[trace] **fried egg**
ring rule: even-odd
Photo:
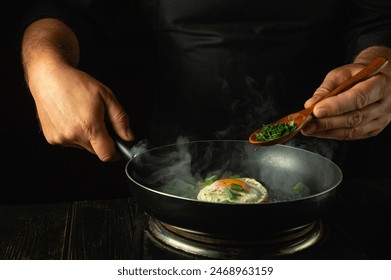
[[[231,203],[260,203],[267,202],[268,198],[268,192],[266,188],[259,182],[254,179],[250,178],[240,178],[236,179],[224,179],[216,180],[211,184],[202,188],[198,194],[197,197],[198,200],[210,202]]]

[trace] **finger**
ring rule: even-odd
[[[317,131],[321,131],[335,129],[356,127],[369,122],[382,116],[379,113],[384,111],[382,103],[375,103],[362,109],[349,112],[345,114],[334,116],[336,117],[328,117],[320,119],[315,119],[309,124],[302,129],[305,134],[311,134]]]
[[[127,113],[118,101],[113,93],[111,92],[106,92],[101,95],[104,101],[106,109],[106,115],[108,119],[109,124],[111,125],[113,130],[118,136],[124,140],[129,141],[134,140],[134,135],[131,129],[129,119]]]
[[[315,103],[322,99],[325,95],[329,93],[334,89],[336,88],[345,81],[352,76],[352,71],[351,69],[346,67],[346,68],[340,67],[337,72],[337,70],[332,71],[328,73],[322,83],[315,91],[312,97],[307,100],[304,105],[306,109],[307,108],[311,106]]]
[[[69,134],[66,136],[58,136],[55,138],[47,138],[47,140],[50,144],[55,145],[60,145],[67,148],[72,148],[83,149],[88,151],[93,154],[96,154],[90,142],[90,136],[85,134],[83,130],[81,130],[80,133],[75,133]],[[47,137],[46,134],[45,137]]]
[[[104,121],[95,124],[84,130],[79,134],[85,136],[77,138],[72,138],[72,141],[62,142],[61,146],[82,149],[84,149],[98,156],[100,160],[107,162],[108,161],[112,161],[122,158],[117,152],[115,144],[113,140],[110,136],[106,129]]]
[[[354,86],[348,90],[339,94],[339,95],[331,97],[321,101],[315,105],[313,113],[317,118],[323,118],[329,116],[334,116],[344,114],[352,111],[359,110],[367,106],[380,100],[382,97],[381,87],[378,86],[381,81],[378,80],[384,78],[381,76],[377,76],[369,79],[358,84]]]
[[[325,84],[323,84],[318,88],[317,88],[312,97],[305,102],[304,107],[307,108],[311,106],[315,103],[319,102],[322,98],[330,92],[331,92],[331,88]]]
[[[102,121],[96,128],[91,135],[90,140],[91,145],[95,153],[101,161],[105,162],[114,161],[120,159],[121,157],[117,150],[115,143],[113,139],[106,128],[104,121]]]
[[[62,144],[63,147],[70,148],[74,148],[82,150],[86,150],[93,154],[95,154],[95,152],[92,147],[90,143],[86,144],[88,145],[71,144]]]
[[[301,134],[308,136],[324,137],[345,140],[362,139],[374,136],[384,129],[390,122],[390,120],[384,112],[386,107],[385,103],[377,102],[360,110],[341,115],[335,117],[319,119],[315,119],[305,127],[304,127]]]
[[[384,128],[384,126],[379,126],[378,124],[379,120],[375,119],[363,125],[355,127],[347,128],[341,128],[328,130],[316,131],[310,134],[308,134],[303,131],[302,132],[303,135],[308,136],[327,139],[344,140],[356,140],[369,138],[378,135]]]

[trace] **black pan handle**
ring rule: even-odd
[[[114,131],[110,124],[106,124],[106,127],[110,135],[113,139],[118,149],[123,157],[129,160],[133,159],[136,153],[132,152],[132,148],[135,146],[138,141],[136,140],[130,141],[126,141],[120,138]]]
[[[113,135],[115,136],[112,136],[118,149],[125,158],[129,160],[134,159],[132,158],[136,155],[132,152],[132,147],[135,146],[136,142],[135,140],[133,141],[126,141],[121,139],[117,136]]]

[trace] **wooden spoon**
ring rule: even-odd
[[[258,141],[255,134],[261,132],[261,128],[252,133],[249,137],[249,141],[251,144],[263,146],[268,146],[285,142],[295,136],[304,126],[308,124],[313,117],[313,110],[316,104],[322,100],[338,94],[348,89],[354,85],[378,73],[387,65],[388,61],[387,58],[379,57],[374,59],[371,63],[359,72],[347,80],[332,91],[320,99],[311,106],[298,112],[292,113],[272,123],[273,124],[290,124],[293,120],[297,128],[288,134],[271,140],[263,141]]]

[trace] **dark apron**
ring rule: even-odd
[[[152,137],[160,144],[174,142],[178,136],[190,137],[194,140],[203,139],[247,139],[248,135],[263,123],[268,122],[290,111],[302,109],[305,100],[310,97],[325,75],[333,67],[341,63],[342,54],[338,54],[336,33],[338,1],[284,1],[283,5],[277,1],[267,1],[251,0],[246,1],[230,0],[199,1],[169,0],[153,1],[141,1],[157,35],[160,71],[160,84],[158,89]]]

